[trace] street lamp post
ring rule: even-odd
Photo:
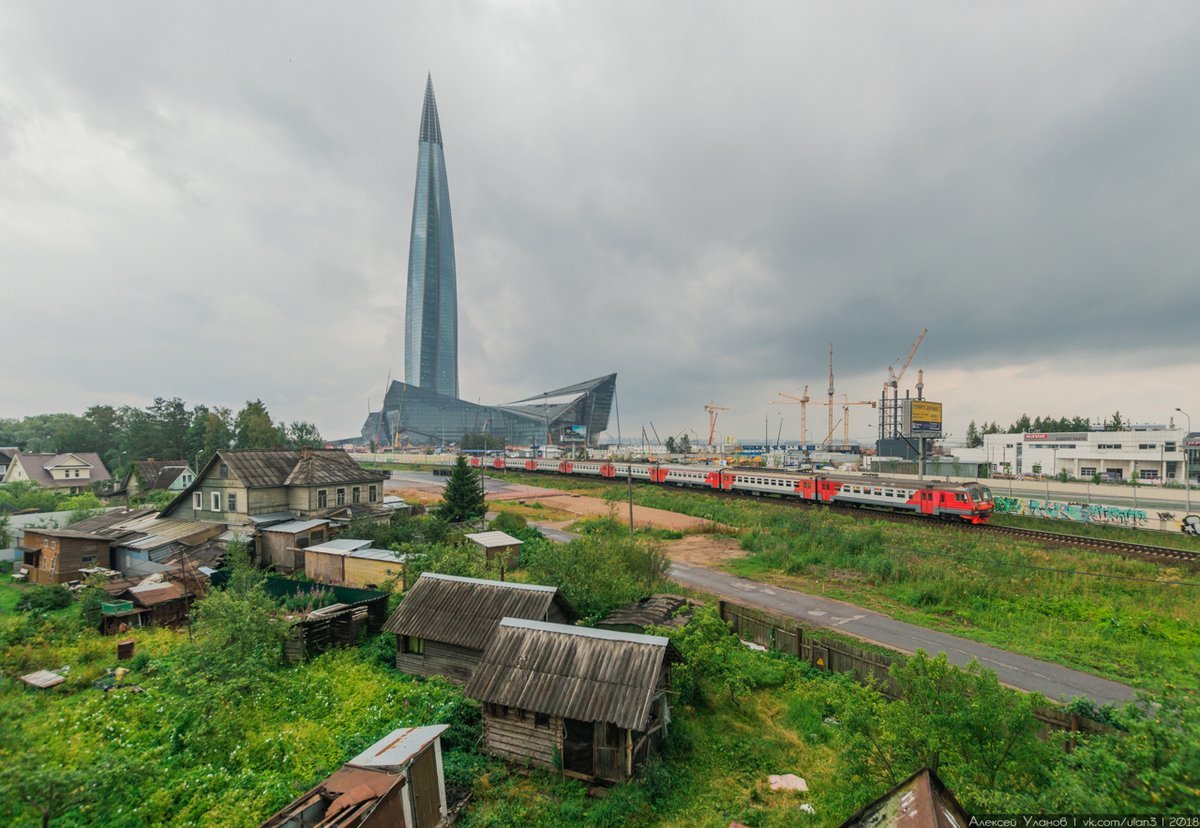
[[[1183,443],[1186,509],[1189,514],[1191,513],[1190,495],[1190,474],[1188,462],[1189,456],[1188,444],[1187,440],[1190,435],[1191,431],[1190,415],[1178,407],[1174,410],[1184,415],[1187,420],[1187,433],[1184,438]]]

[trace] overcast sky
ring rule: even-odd
[[[462,3],[5,2],[0,28],[0,417],[83,409],[96,402],[143,405],[158,395],[232,406],[260,396],[277,419],[314,421],[328,438],[357,434],[370,401],[377,408],[389,373],[402,379],[404,298],[420,111],[427,71],[432,73],[442,124],[457,248],[462,397],[500,403],[616,370],[623,436],[652,421],[660,434],[706,429],[705,401],[728,405],[717,431],[746,437],[799,433],[797,406],[768,406],[778,390],[824,397],[828,343],[834,342],[837,391],[860,401],[878,398],[889,364],[905,355],[922,326],[930,329],[904,384],[924,368],[928,398],[945,401],[948,430],[961,436],[969,419],[1009,422],[1022,413],[1100,417],[1118,410],[1138,422],[1165,422],[1178,405],[1200,420],[1200,7],[1196,2]],[[873,438],[874,413],[852,415],[852,435]],[[825,432],[823,408],[810,407],[810,431]]]

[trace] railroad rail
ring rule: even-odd
[[[830,508],[850,514],[868,514],[881,519],[899,522],[913,522],[927,526],[939,526],[967,532],[979,532],[1003,535],[1048,545],[1069,546],[1133,559],[1167,563],[1182,563],[1200,567],[1200,552],[1085,536],[1072,535],[1056,532],[990,524],[973,525],[966,523],[939,521],[923,516],[889,511],[825,504]],[[823,506],[796,501],[796,505],[807,506]],[[745,495],[731,492],[725,494],[740,497]]]

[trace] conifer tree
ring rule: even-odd
[[[437,515],[452,524],[481,518],[487,511],[479,475],[468,463],[466,456],[460,454],[448,480],[443,495],[443,499],[437,508]]]

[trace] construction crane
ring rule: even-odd
[[[713,440],[717,418],[720,411],[730,410],[727,406],[717,405],[711,401],[703,407],[708,414],[709,418],[709,431],[707,444],[709,448],[713,448]]]
[[[927,333],[927,328],[923,328],[919,335],[913,344],[898,374],[894,372],[893,367],[899,361],[899,357],[888,368],[888,373],[889,377],[888,384],[891,388],[898,389],[898,384],[906,372],[912,361],[919,347]]]
[[[843,409],[843,415],[842,419],[843,429],[843,447],[848,447],[850,438],[849,434],[850,428],[850,406],[865,405],[870,405],[873,409],[877,405],[876,401],[849,401],[848,395],[843,393],[843,401],[842,405]]]
[[[801,396],[799,397],[783,392],[778,392],[779,396],[786,399],[782,400],[771,401],[770,404],[778,404],[782,405],[791,404],[795,404],[800,406],[800,434],[802,450],[807,453],[807,405],[811,401],[808,392],[809,386],[805,385]]]
[[[827,449],[832,447],[832,435],[835,427],[834,422],[834,397],[835,393],[833,363],[833,346],[831,342],[829,345],[829,384],[827,392],[828,396],[827,404],[828,406],[829,430],[826,440]]]
[[[911,364],[920,345],[928,332],[927,327],[922,329],[906,356],[898,374],[893,367],[901,360],[898,357],[888,368],[888,378],[883,387],[880,409],[880,439],[895,438],[898,434],[900,427],[898,385]],[[891,400],[887,399],[889,387],[891,391]]]

